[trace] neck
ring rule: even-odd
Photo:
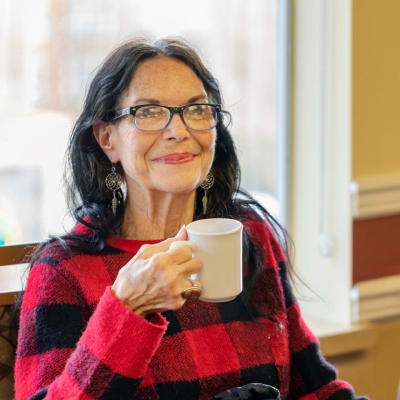
[[[195,190],[194,192],[183,194],[161,193],[149,193],[145,196],[127,196],[125,207],[125,214],[124,221],[121,228],[121,237],[126,239],[145,240],[150,240],[167,238],[175,236],[183,224],[189,224],[193,219],[195,203]]]

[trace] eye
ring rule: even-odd
[[[145,106],[147,107],[142,107],[137,110],[135,115],[137,119],[151,119],[164,117],[167,112],[168,111],[162,108],[163,107],[155,106]]]
[[[190,106],[185,110],[187,111],[187,115],[191,117],[192,118],[203,118],[210,117],[211,114],[212,116],[212,107],[207,105],[197,104],[195,104]]]

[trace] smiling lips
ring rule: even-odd
[[[191,153],[174,153],[166,155],[162,157],[157,158],[152,161],[154,161],[166,164],[179,164],[188,162],[192,161],[195,157],[195,155]]]

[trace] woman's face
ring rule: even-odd
[[[184,125],[179,115],[175,113],[168,127],[158,132],[145,132],[138,130],[135,126],[131,115],[125,116],[115,123],[110,125],[111,132],[110,141],[113,151],[108,154],[112,162],[121,162],[126,178],[128,190],[157,191],[180,194],[192,192],[201,184],[210,168],[213,160],[216,135],[216,130],[192,131]],[[142,62],[138,67],[127,90],[120,100],[120,108],[124,108],[144,104],[157,104],[169,106],[181,106],[191,103],[204,103],[209,101],[201,81],[191,69],[183,63],[173,58],[165,57],[158,57]]]

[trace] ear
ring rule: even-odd
[[[111,124],[102,121],[97,123],[93,127],[93,133],[97,142],[112,163],[115,163],[119,161],[118,153],[113,140],[116,133]]]

